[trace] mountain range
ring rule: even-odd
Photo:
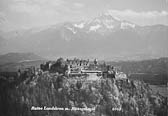
[[[100,59],[127,60],[139,60],[159,57],[163,57],[168,56],[168,49],[167,45],[168,41],[168,26],[164,25],[140,26],[131,22],[123,20],[113,16],[113,14],[107,12],[91,20],[86,21],[72,22],[67,22],[54,25],[43,28],[35,28],[27,30],[16,31],[5,33],[0,33],[0,52],[1,54],[9,52],[33,52],[38,54],[46,58],[53,58],[61,56],[66,57],[74,57],[93,58],[95,57]]]

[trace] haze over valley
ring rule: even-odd
[[[145,26],[140,26],[129,21],[123,20],[116,17],[110,12],[106,12],[90,20],[87,20],[75,22],[67,22],[41,28],[35,28],[24,30],[19,30],[8,32],[2,32],[0,36],[0,54],[4,54],[10,52],[31,52],[39,55],[45,58],[52,59],[56,58],[60,56],[65,57],[74,57],[74,56],[86,58],[92,58],[96,57],[102,60],[139,60],[155,58],[164,57],[168,56],[168,48],[166,43],[168,43],[168,26],[159,24],[155,25]]]
[[[0,116],[166,116],[168,113],[168,48],[168,0],[0,0]]]

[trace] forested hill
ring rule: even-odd
[[[81,77],[82,78],[75,77],[70,79],[64,76],[48,73],[43,74],[43,75],[35,77],[30,81],[25,80],[24,82],[15,87],[10,86],[6,83],[7,84],[0,84],[0,114],[3,116],[64,116],[123,116],[166,116],[167,112],[167,102],[165,98],[158,94],[154,94],[147,84],[139,81],[133,81],[129,82],[125,81],[121,82],[117,81],[115,84],[113,80],[107,78],[93,81],[89,81],[85,78]],[[72,110],[64,111],[66,110],[58,111],[44,111],[43,108],[45,106],[50,107],[54,106],[55,107],[72,109],[73,108],[89,108],[94,109],[91,111],[86,111]],[[31,110],[32,106],[37,107],[42,107],[42,110],[35,111]]]
[[[33,53],[18,53],[10,52],[12,53],[3,54],[5,55],[0,55],[0,65],[2,65],[12,63],[19,63],[31,61],[42,60],[43,60],[45,59]]]
[[[154,85],[166,85],[168,82],[168,59],[166,56],[165,58],[153,59],[149,60],[137,61],[128,61],[112,62],[108,62],[108,64],[114,65],[116,67],[121,71],[127,74],[128,78],[132,79],[141,80],[142,80],[147,83]]]
[[[131,73],[145,73],[160,74],[168,74],[168,57],[163,57],[165,58],[153,59],[149,60],[135,61],[127,61],[111,62],[107,62],[115,66],[120,68],[120,70],[128,74]]]

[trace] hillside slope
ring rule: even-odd
[[[2,65],[8,63],[18,63],[30,61],[43,60],[45,59],[33,53],[7,53],[9,54],[0,55],[0,65]]]
[[[73,78],[69,79],[63,76],[54,74],[46,73],[39,77],[35,77],[33,80],[22,83],[15,88],[10,88],[10,86],[1,85],[0,90],[1,95],[0,104],[0,114],[5,115],[12,116],[16,116],[20,115],[25,116],[46,116],[44,115],[53,116],[103,116],[162,116],[166,115],[167,111],[167,103],[166,99],[158,94],[153,93],[149,86],[139,81],[129,82],[118,82],[114,83],[111,79],[103,79],[92,81],[88,81],[85,77],[77,78]],[[44,110],[44,106],[49,107],[66,108],[70,109],[66,111],[64,109],[61,111],[48,111]],[[36,107],[40,107],[43,109],[37,111],[31,110],[32,106]],[[89,108],[93,111],[87,111],[85,110],[81,111],[82,108],[85,109]],[[81,108],[76,110],[73,108]]]

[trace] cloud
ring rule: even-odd
[[[0,23],[4,23],[2,22],[6,21],[5,14],[2,12],[0,12]]]
[[[83,8],[85,5],[81,3],[73,3],[74,6],[78,8]]]
[[[59,19],[59,17],[63,17],[70,16],[75,14],[79,14],[80,12],[80,10],[76,10],[76,8],[80,8],[84,7],[84,4],[77,2],[73,3],[73,2],[71,3],[67,1],[63,0],[13,0],[13,4],[10,5],[10,8],[14,15],[15,11],[17,13],[23,13],[29,16],[32,16],[37,19],[33,19],[35,20],[41,18],[41,20],[48,19]],[[63,16],[63,14],[65,15],[66,13],[66,16]],[[31,18],[33,17],[28,17]]]
[[[126,20],[132,21],[136,23],[141,25],[150,24],[168,24],[168,12],[163,10],[164,11],[147,11],[137,12],[132,10],[126,9],[128,10],[108,10],[108,13],[112,14],[112,15],[120,18]]]
[[[0,24],[1,26],[4,25],[8,24],[9,22],[7,18],[5,13],[0,11]]]
[[[66,2],[63,0],[13,0],[15,4],[16,3],[20,3],[33,4],[46,5],[55,6],[59,6],[64,4]]]
[[[15,24],[15,23],[17,24],[17,28],[21,27],[26,28],[30,28],[38,26],[49,25],[54,24],[60,21],[62,17],[59,15],[63,13],[62,12],[60,13],[61,10],[63,10],[65,11],[66,9],[64,0],[13,0],[13,2],[9,4],[8,5],[10,16],[11,17],[13,17],[10,21]]]
[[[10,5],[10,9],[13,11],[18,12],[24,12],[28,13],[33,14],[39,13],[41,11],[42,14],[43,12],[44,11],[48,9],[50,10],[53,9],[56,11],[58,7],[59,8],[63,6],[65,2],[62,0],[13,0],[13,4]]]
[[[6,14],[5,13],[0,11],[0,31],[5,31],[3,32],[10,30],[10,29],[15,27],[14,26],[12,23],[11,24],[7,18]]]
[[[41,8],[39,5],[35,4],[34,5],[23,3],[17,3],[15,4],[10,6],[10,9],[13,11],[21,13],[28,13],[34,15],[32,14],[36,14],[40,12]]]
[[[26,2],[28,0],[12,0],[15,2]]]
[[[140,17],[149,18],[160,17],[164,16],[162,17],[167,16],[168,16],[168,12],[166,11],[160,11],[162,12],[156,11],[150,11],[142,12],[138,12],[131,10],[125,10],[121,11],[117,10],[108,10],[109,13],[120,16],[124,16],[135,17]]]

